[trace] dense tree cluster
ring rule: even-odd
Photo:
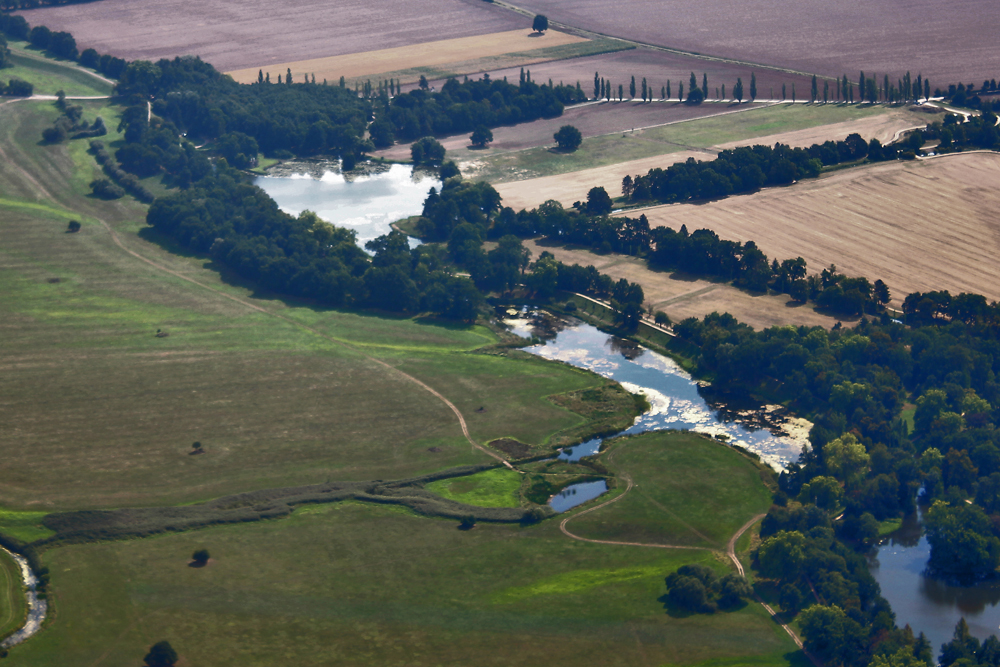
[[[994,635],[981,642],[971,634],[967,623],[963,617],[956,626],[952,640],[942,646],[938,664],[942,667],[952,667],[953,665],[965,667],[972,667],[978,665],[993,667],[1000,665],[1000,640]]]
[[[962,117],[952,114],[947,114],[942,121],[933,123],[926,128],[924,135],[929,139],[938,139],[939,143],[936,151],[942,153],[952,152],[967,149],[982,149],[995,150],[1000,149],[1000,131],[997,127],[997,115],[990,111],[984,111],[981,115],[969,118],[967,122],[962,122]]]
[[[430,92],[421,88],[393,97],[385,117],[397,139],[411,141],[424,136],[453,134],[470,132],[480,126],[489,128],[560,116],[565,105],[586,100],[586,96],[578,86],[536,84],[525,77],[517,86],[502,80],[492,80],[485,74],[482,79],[460,81],[450,78],[438,92]]]
[[[668,591],[667,598],[670,603],[684,610],[696,613],[713,613],[718,610],[736,607],[746,599],[752,596],[752,590],[745,578],[734,572],[721,576],[710,567],[700,564],[683,565],[665,579]]]
[[[474,319],[482,297],[470,281],[447,273],[441,250],[422,246],[412,251],[405,236],[397,231],[374,240],[366,246],[375,256],[371,258],[357,246],[354,232],[325,223],[308,211],[296,218],[282,212],[262,190],[246,182],[240,173],[222,165],[215,174],[206,176],[187,189],[155,200],[146,219],[153,227],[195,251],[208,254],[260,287],[289,295],[312,299],[334,306],[367,306],[399,312],[431,311],[454,319]]]
[[[154,198],[153,194],[143,185],[135,175],[125,172],[119,165],[112,155],[107,151],[103,142],[95,140],[90,143],[90,151],[107,176],[120,187],[140,201],[146,203],[151,203]]]
[[[363,137],[370,113],[369,104],[344,88],[312,84],[238,84],[195,56],[157,62],[137,61],[129,63],[120,76],[116,89],[117,94],[144,100],[153,98],[152,113],[172,124],[171,130],[206,139],[219,139],[230,133],[239,133],[253,139],[265,154],[276,155],[291,153],[302,155],[327,154],[356,155],[367,149]],[[128,117],[127,124],[138,124],[128,141],[142,142],[145,119],[140,114]]]
[[[11,65],[10,58],[10,50],[7,44],[7,42],[3,34],[0,34],[0,69]]]
[[[892,160],[898,156],[895,148],[882,146],[877,139],[868,144],[858,134],[851,134],[845,141],[817,144],[805,149],[777,144],[773,147],[763,146],[742,147],[724,150],[713,161],[700,161],[690,158],[685,162],[672,165],[666,169],[654,168],[646,174],[630,178],[628,188],[622,190],[627,200],[635,202],[653,200],[666,203],[680,202],[695,199],[711,199],[754,191],[766,186],[785,185],[804,178],[814,178],[819,175],[823,166],[857,161],[866,158],[872,161]]]

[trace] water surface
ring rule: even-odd
[[[436,174],[402,165],[368,165],[363,169],[359,166],[356,173],[341,174],[338,165],[325,162],[294,162],[285,164],[271,175],[256,178],[254,182],[272,197],[283,211],[296,216],[305,210],[313,211],[322,219],[335,225],[355,230],[359,246],[363,247],[366,242],[389,232],[391,222],[421,214],[424,202],[431,187],[441,187]],[[411,245],[418,243],[413,238]]]
[[[880,542],[876,553],[869,561],[870,571],[880,585],[883,595],[889,602],[896,615],[896,622],[901,627],[909,623],[915,634],[923,631],[930,640],[936,660],[943,643],[951,640],[955,625],[964,616],[972,634],[982,640],[991,635],[1000,634],[1000,581],[989,582],[969,587],[953,586],[923,574],[931,551],[917,515],[906,517],[900,529]]]

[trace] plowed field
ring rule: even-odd
[[[378,0],[339,0],[333,4],[316,0],[290,0],[278,4],[264,0],[217,0],[195,3],[185,0],[150,2],[143,0],[103,0],[96,2],[49,7],[21,12],[32,25],[46,25],[52,30],[70,30],[81,49],[90,47],[128,59],[154,60],[183,55],[197,55],[224,71],[383,49],[454,38],[530,28],[531,20],[479,0]]]
[[[801,0],[777,4],[770,0],[749,0],[734,3],[727,0],[678,0],[668,3],[643,0],[517,0],[513,3],[555,21],[604,34],[672,48],[834,76],[845,74],[857,80],[859,71],[889,73],[893,79],[908,71],[929,77],[932,85],[994,78],[1000,69],[1000,49],[996,48],[995,26],[1000,24],[1000,4],[993,0],[881,0],[877,2],[854,2],[850,0]]]

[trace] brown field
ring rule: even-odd
[[[843,0],[784,3],[779,6],[770,0],[750,0],[734,3],[723,0],[680,0],[668,3],[633,0],[518,0],[515,4],[533,12],[546,14],[550,20],[603,34],[671,48],[833,76],[846,75],[857,80],[859,70],[891,74],[894,79],[907,71],[923,73],[935,85],[995,77],[1000,68],[1000,51],[996,47],[995,27],[1000,21],[1000,4],[992,0],[928,0],[865,2]]]
[[[687,90],[691,71],[695,73],[701,87],[703,74],[707,74],[710,98],[716,98],[715,90],[725,84],[728,98],[732,98],[732,90],[738,78],[742,78],[745,90],[744,99],[749,99],[749,87],[752,73],[757,75],[758,98],[770,98],[772,88],[776,97],[780,99],[781,85],[786,84],[789,98],[794,83],[799,101],[808,96],[811,83],[808,77],[767,69],[755,69],[732,63],[704,59],[645,48],[631,50],[588,57],[548,62],[531,68],[532,78],[538,81],[575,82],[579,80],[589,95],[593,93],[593,79],[595,71],[614,85],[623,84],[627,93],[630,78],[635,75],[638,89],[644,76],[658,98],[662,87],[671,81],[673,97],[677,95],[679,83],[683,82]],[[491,77],[498,78],[506,76],[515,81],[519,75],[519,68],[491,71]]]
[[[543,251],[551,252],[559,261],[568,264],[593,265],[600,271],[616,280],[623,278],[642,285],[646,298],[645,306],[664,311],[676,322],[688,317],[701,318],[713,312],[728,313],[758,330],[773,326],[790,325],[821,326],[830,328],[839,320],[819,313],[808,306],[792,303],[786,295],[754,295],[727,284],[649,269],[644,261],[630,256],[613,254],[599,255],[585,249],[573,249],[527,241],[525,245],[535,258]]]
[[[433,41],[530,28],[530,19],[477,0],[382,0],[377,3],[360,0],[339,0],[334,5],[320,0],[294,0],[277,4],[263,0],[217,0],[209,3],[174,0],[152,3],[141,0],[102,0],[98,2],[48,7],[20,12],[33,25],[45,25],[54,30],[71,30],[81,50],[89,47],[124,58],[154,60],[183,55],[197,55],[223,71],[262,66],[418,44]]]
[[[736,108],[726,104],[705,104],[697,106],[689,106],[672,102],[658,102],[646,103],[626,101],[621,103],[615,102],[589,103],[567,108],[561,117],[534,121],[514,126],[502,127],[492,129],[494,140],[488,149],[482,150],[469,149],[469,133],[438,139],[448,151],[448,159],[463,160],[473,160],[502,153],[555,144],[553,134],[563,125],[572,125],[581,131],[584,138],[614,133],[718,114]],[[410,159],[410,143],[396,145],[374,154],[392,159]]]
[[[290,68],[294,80],[301,80],[302,74],[312,74],[319,80],[337,81],[341,76],[349,79],[392,72],[419,67],[431,67],[482,58],[588,41],[580,37],[552,30],[541,34],[522,29],[490,34],[456,38],[364,52],[311,59],[265,66],[263,70],[274,82]],[[257,80],[261,68],[252,67],[228,72],[239,83],[251,83]]]
[[[1000,229],[996,215],[1000,201],[996,185],[1000,180],[1000,154],[974,153],[906,163],[894,162],[841,171],[820,179],[702,204],[680,204],[643,209],[652,226],[711,228],[723,238],[742,241],[753,240],[770,258],[804,257],[813,273],[833,263],[845,274],[885,280],[897,305],[911,292],[937,290],[978,293],[992,300],[1000,299],[1000,269],[994,259],[1000,254]]]
[[[829,140],[840,140],[852,133],[858,133],[866,139],[876,138],[885,143],[893,139],[898,131],[926,124],[931,118],[903,109],[895,109],[886,113],[853,120],[764,136],[749,140],[743,139],[694,150],[679,150],[680,146],[664,146],[664,154],[585,170],[527,180],[496,184],[505,204],[516,209],[532,208],[549,199],[555,199],[566,206],[586,198],[586,193],[594,186],[604,187],[613,197],[620,194],[621,181],[627,175],[645,174],[652,168],[664,168],[692,157],[698,160],[710,160],[721,150],[751,143],[770,145],[777,143],[803,147]],[[637,138],[642,140],[642,133],[636,132]]]

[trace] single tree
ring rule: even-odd
[[[755,73],[752,72],[749,93],[750,91],[750,97],[751,101],[755,101],[757,94],[757,86]]]
[[[636,94],[636,85],[635,78],[633,75],[630,82],[629,89],[630,98],[634,99]]]
[[[744,92],[743,85],[741,78],[738,78],[737,82],[734,87],[733,94],[738,103],[742,102]]]
[[[346,80],[344,76],[340,76],[338,83],[340,88],[346,88]],[[422,88],[426,86],[426,78],[421,74],[421,86]]]
[[[647,81],[645,77],[643,77],[641,85],[641,92],[643,101],[646,101],[648,89],[647,85]]]
[[[493,135],[490,129],[481,125],[474,130],[470,137],[471,145],[478,148],[485,148],[489,143],[493,141]]]
[[[796,88],[794,82],[792,85],[792,102],[795,103],[796,101]]]
[[[534,17],[532,26],[532,30],[536,32],[541,33],[547,30],[549,26],[549,22],[546,15],[539,14]]]
[[[829,101],[829,97],[830,89],[829,80],[825,81],[824,82],[823,100],[825,104]]]
[[[553,135],[559,149],[566,152],[571,152],[576,150],[582,142],[582,134],[578,129],[570,125],[564,125]]]
[[[203,446],[201,442],[197,441],[192,444],[192,450],[196,452],[202,452],[203,450]]]
[[[192,560],[194,564],[198,566],[202,566],[206,565],[210,558],[209,550],[205,549],[199,549],[194,552],[192,556]]]
[[[669,80],[668,81],[666,87],[666,93],[665,98],[668,99],[671,97],[671,84]]]
[[[601,97],[601,92],[603,87],[601,84],[601,80],[599,77],[599,73],[595,71],[594,80],[594,98],[596,99]]]
[[[787,99],[787,92],[786,85],[784,82],[782,85],[782,99],[783,101]]]
[[[80,230],[82,225],[79,221],[73,220],[68,223],[68,227],[67,232],[70,233],[75,233]]]
[[[174,667],[178,659],[177,653],[171,646],[169,642],[164,640],[153,645],[150,650],[144,658],[144,664],[147,667]]]
[[[613,207],[613,202],[606,190],[602,187],[593,187],[588,193],[586,207],[587,212],[593,215],[606,215],[610,213]]]
[[[678,87],[678,98],[679,100],[683,100],[684,96],[684,86],[683,82],[679,82]]]
[[[260,69],[258,75],[258,84],[263,84],[264,82],[264,77],[262,69]]]
[[[618,87],[618,99],[620,103],[623,100],[624,96],[624,89],[623,84],[619,84]]]
[[[726,89],[725,84],[722,84],[721,89],[721,99],[725,100],[726,98]]]
[[[462,530],[469,530],[476,526],[476,518],[472,515],[466,515],[461,518],[459,528]]]
[[[707,73],[703,73],[702,87],[702,91],[705,97],[707,98],[708,90],[709,92],[707,81]]]
[[[813,75],[811,82],[811,97],[810,102],[815,103],[818,98],[818,80],[816,75]]]

